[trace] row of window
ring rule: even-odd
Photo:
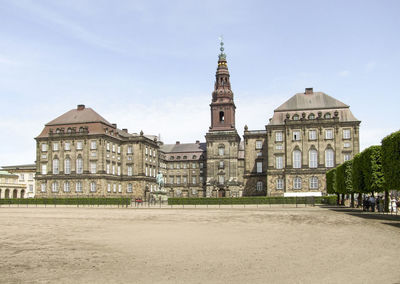
[[[115,144],[110,144],[108,141],[106,145],[106,150],[108,151],[117,152],[119,155],[121,152],[121,146],[119,146]],[[97,148],[97,141],[90,141],[90,150],[96,150]],[[76,150],[82,150],[83,148],[83,141],[77,141],[76,144]],[[59,151],[60,147],[58,142],[54,142],[52,143],[53,149],[53,151]],[[71,142],[64,142],[64,150],[69,151],[67,150],[71,150]],[[41,151],[43,152],[47,152],[48,150],[48,144],[43,143],[42,145],[41,143]],[[128,145],[127,150],[127,154],[133,154],[133,147]],[[156,154],[156,153],[155,149],[154,152],[154,158]],[[150,148],[150,156],[152,151]]]
[[[183,156],[182,157],[183,160],[187,160],[189,158],[185,155]],[[193,160],[196,160],[197,158],[196,154],[195,156],[194,154],[192,157]],[[181,160],[181,156],[176,156],[176,160]],[[170,160],[174,160],[175,158],[174,156],[170,156]],[[200,156],[200,158],[203,158],[203,156]]]
[[[19,181],[25,181],[25,175],[26,174],[23,173],[19,174]],[[34,175],[33,173],[29,173],[28,176],[28,181],[32,181],[34,176]]]
[[[314,176],[309,178],[309,189],[318,189],[319,187],[319,178]],[[293,189],[300,190],[298,189],[302,189],[302,178],[300,177],[295,177],[293,180]],[[284,188],[284,179],[277,179],[276,182],[276,189],[279,190],[283,190]]]
[[[301,130],[293,130],[292,135],[292,140],[297,141],[301,140]],[[329,140],[334,138],[334,130],[332,129],[325,129],[325,139]],[[317,140],[317,130],[309,130],[308,133],[308,139],[311,140]],[[279,131],[275,132],[275,141],[278,142],[283,142],[283,131]],[[349,129],[343,129],[343,139],[350,139],[351,137],[351,130]]]
[[[180,168],[184,169],[189,168],[190,164],[186,163],[170,163],[169,166],[170,169],[180,169]],[[197,163],[191,163],[191,168],[197,168]],[[200,163],[199,166],[199,168],[203,168],[204,164],[202,163]]]
[[[295,150],[293,151],[292,162],[293,168],[301,168],[302,166],[302,154],[300,150]],[[318,154],[317,150],[313,149],[312,148],[309,152],[309,168],[317,168],[318,166]],[[325,150],[325,167],[334,167],[334,152],[332,149],[329,149]],[[280,169],[284,168],[283,160],[284,156],[276,156],[275,159],[275,167],[276,169]]]
[[[188,180],[186,176],[183,176],[182,178],[179,176],[173,177],[175,176],[169,176],[169,183],[172,184],[178,184],[176,185],[183,184],[188,184]],[[192,176],[192,184],[197,184],[197,178],[196,176]],[[199,183],[203,184],[203,178],[201,175],[199,178]],[[181,182],[182,180],[182,184]]]
[[[145,155],[153,156],[155,159],[156,155],[156,150],[151,148],[146,147],[145,150]]]
[[[310,113],[308,116],[308,119],[313,120],[316,118],[314,113]],[[329,119],[332,118],[331,113],[327,112],[329,113],[325,113],[324,117],[325,119]],[[294,114],[292,117],[293,120],[300,120],[300,116],[298,114]],[[322,112],[320,112],[318,113],[319,117],[322,117]],[[305,113],[301,114],[305,117],[306,114]],[[335,113],[336,116],[339,113]],[[289,115],[288,118],[290,117]]]
[[[107,192],[109,192],[109,194],[112,190],[114,193],[117,192],[117,185],[118,187],[118,193],[122,193],[122,185],[120,184],[107,184]],[[58,181],[56,181],[51,183],[51,192],[56,193],[60,191],[59,185],[60,185]],[[63,184],[63,192],[67,192],[65,193],[71,192],[71,182],[67,181],[66,180]],[[81,193],[83,192],[83,188],[82,183],[81,181],[77,181],[76,183],[75,181],[75,192]],[[89,188],[88,188],[90,193],[94,193],[97,192],[97,185],[94,181],[89,183]],[[133,192],[133,188],[131,183],[127,184],[126,192],[128,193],[132,193]],[[47,184],[42,182],[41,187],[41,192],[43,193],[47,191]]]

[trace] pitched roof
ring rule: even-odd
[[[165,144],[160,147],[162,152],[169,153],[175,153],[194,152],[201,152],[206,151],[206,143],[181,143],[177,144]]]
[[[274,111],[284,111],[299,110],[322,109],[331,109],[344,108],[348,108],[349,106],[334,98],[322,92],[314,92],[310,94],[298,93],[293,96],[288,100],[276,109]]]
[[[100,122],[111,126],[113,125],[95,111],[91,108],[86,108],[84,107],[80,109],[73,109],[67,112],[53,120],[47,123],[46,126],[54,125],[73,124],[81,123],[96,122]]]

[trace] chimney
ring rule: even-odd
[[[308,95],[313,94],[313,88],[305,88],[305,94]]]
[[[200,144],[200,141],[198,140],[196,140],[196,144]]]
[[[180,141],[176,141],[176,145],[179,145],[180,143]]]
[[[81,110],[85,109],[85,105],[81,104],[80,104],[78,105],[77,106],[77,110]]]
[[[117,128],[117,125],[118,124],[114,123],[111,125],[115,128]]]
[[[127,128],[123,128],[122,130],[127,133],[128,133],[128,129]]]

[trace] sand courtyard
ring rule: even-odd
[[[296,208],[259,208],[165,209],[77,208],[16,208],[0,207],[0,283],[400,283],[400,217],[382,217],[375,215],[316,207]]]

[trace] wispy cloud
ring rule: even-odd
[[[350,71],[346,70],[342,70],[344,71],[339,72],[339,76],[342,77],[348,77],[350,75]]]

